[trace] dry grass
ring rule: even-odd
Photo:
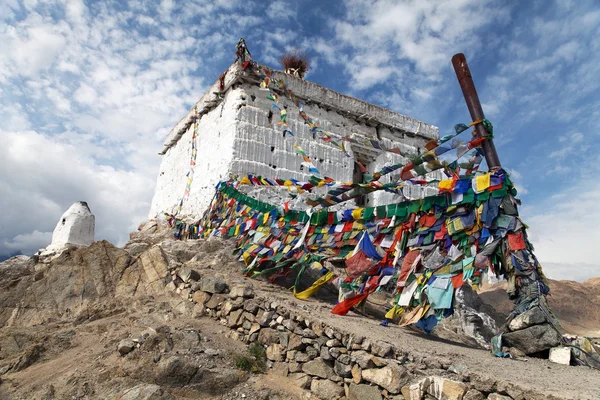
[[[297,50],[287,51],[281,58],[280,61],[284,68],[285,72],[298,76],[303,79],[306,73],[310,68],[310,61],[307,55]]]

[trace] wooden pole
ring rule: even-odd
[[[464,54],[460,53],[452,56],[452,63],[470,114],[473,121],[481,120],[485,118],[472,77],[466,60]],[[489,171],[501,168],[500,161],[494,144],[491,138],[482,142],[482,147]],[[476,136],[481,137],[486,136],[487,132],[483,125],[480,123],[475,125]]]

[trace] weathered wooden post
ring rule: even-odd
[[[460,53],[452,56],[452,63],[470,114],[473,121],[483,120],[485,118],[471,74],[464,54]],[[502,167],[492,139],[483,141],[482,146],[488,168],[491,171]],[[480,123],[475,125],[476,135],[479,137],[487,136],[487,132],[483,124]]]

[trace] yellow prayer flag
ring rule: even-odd
[[[294,296],[298,299],[305,300],[311,297],[323,286],[330,280],[332,279],[334,275],[330,270],[329,272],[320,278],[315,281],[310,287],[303,291],[299,293],[296,292],[296,288],[294,286]]]
[[[439,189],[442,190],[451,190],[453,185],[454,181],[453,179],[449,179],[447,180],[441,180],[439,183]]]
[[[485,190],[490,186],[491,182],[491,174],[488,173],[475,177],[476,183],[476,192],[481,192]]]
[[[357,220],[362,219],[362,215],[363,215],[364,208],[358,208],[354,210],[353,210],[351,214],[354,220]]]

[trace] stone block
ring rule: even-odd
[[[546,322],[546,318],[542,310],[537,306],[535,306],[530,309],[524,312],[512,319],[508,325],[509,331],[515,331],[524,329],[530,327],[534,325],[542,324]]]
[[[428,385],[426,383],[426,392],[437,399],[448,400],[462,400],[468,388],[465,384],[440,377],[433,377],[431,378],[426,378]]]
[[[290,373],[302,372],[302,364],[299,363],[294,361],[290,361],[289,363],[288,361],[288,368]]]
[[[408,379],[406,368],[392,364],[380,369],[367,369],[362,371],[362,376],[365,381],[378,385],[389,391],[390,393],[395,394],[399,393],[401,388],[407,383]]]
[[[266,311],[262,313],[263,314],[259,317],[258,322],[259,324],[264,327],[269,326],[269,325],[273,318],[274,313],[271,311]]]
[[[499,393],[491,393],[487,398],[487,400],[512,400],[511,397],[498,394]]]
[[[338,385],[330,380],[325,380],[313,379],[310,386],[311,392],[315,394],[319,399],[325,400],[329,400],[339,398],[345,395],[343,387]]]
[[[302,352],[296,351],[294,358],[297,362],[305,363],[311,360],[310,356],[307,354]]]
[[[200,281],[200,290],[213,294],[218,293],[223,293],[227,288],[227,284],[222,280],[213,276],[207,276],[202,277]]]
[[[392,346],[391,344],[379,341],[377,341],[371,345],[371,353],[377,356],[382,357],[387,357],[391,355],[392,351]]]
[[[328,348],[326,346],[322,346],[320,350],[320,356],[323,360],[327,360],[329,361],[334,359],[331,355]]]
[[[258,337],[258,342],[266,346],[268,346],[275,343],[279,343],[280,337],[279,338],[279,334],[276,330],[269,328],[264,328],[260,330]]]
[[[200,275],[197,271],[190,268],[181,268],[177,271],[177,275],[183,282],[187,283],[191,281],[197,281],[200,279]]]
[[[306,348],[306,344],[302,343],[302,337],[293,333],[289,335],[288,351],[289,350],[302,350]]]
[[[248,313],[256,314],[259,308],[259,307],[256,301],[252,300],[246,300],[244,303],[243,307],[245,311],[250,312]]]
[[[316,376],[324,379],[328,379],[335,375],[333,369],[328,365],[320,358],[316,358],[315,360],[309,361],[304,364],[302,368],[303,372],[307,374],[312,376]]]
[[[354,364],[351,370],[352,380],[355,384],[359,384],[362,380],[362,371],[361,367],[357,364]]]
[[[308,355],[310,359],[314,359],[318,357],[319,356],[319,352],[313,347],[308,347],[304,350],[307,355]]]
[[[351,374],[352,368],[350,365],[341,363],[339,359],[335,361],[334,366],[334,372],[339,376],[345,378],[351,377]]]
[[[216,294],[211,296],[207,303],[205,304],[207,308],[212,309],[217,309],[226,299],[224,295],[223,295]]]
[[[203,305],[207,303],[210,299],[211,298],[211,294],[205,292],[199,291],[197,291],[193,293],[192,297],[193,301],[199,304]]]
[[[285,359],[286,352],[285,348],[281,345],[277,343],[276,343],[269,345],[266,350],[266,355],[267,359],[272,361],[279,362],[283,362]]]
[[[556,363],[566,365],[570,365],[571,355],[571,348],[567,347],[555,347],[550,349],[549,358],[550,361]]]
[[[351,360],[355,362],[363,369],[367,369],[375,367],[374,358],[371,354],[363,350],[359,350],[361,351],[355,351],[351,353]]]
[[[236,328],[240,326],[243,322],[243,310],[239,309],[239,310],[232,311],[229,315],[227,323],[228,327],[232,328]]]
[[[375,386],[363,384],[356,385],[358,384],[351,383],[348,388],[347,396],[348,400],[382,400],[382,396],[379,389]]]

